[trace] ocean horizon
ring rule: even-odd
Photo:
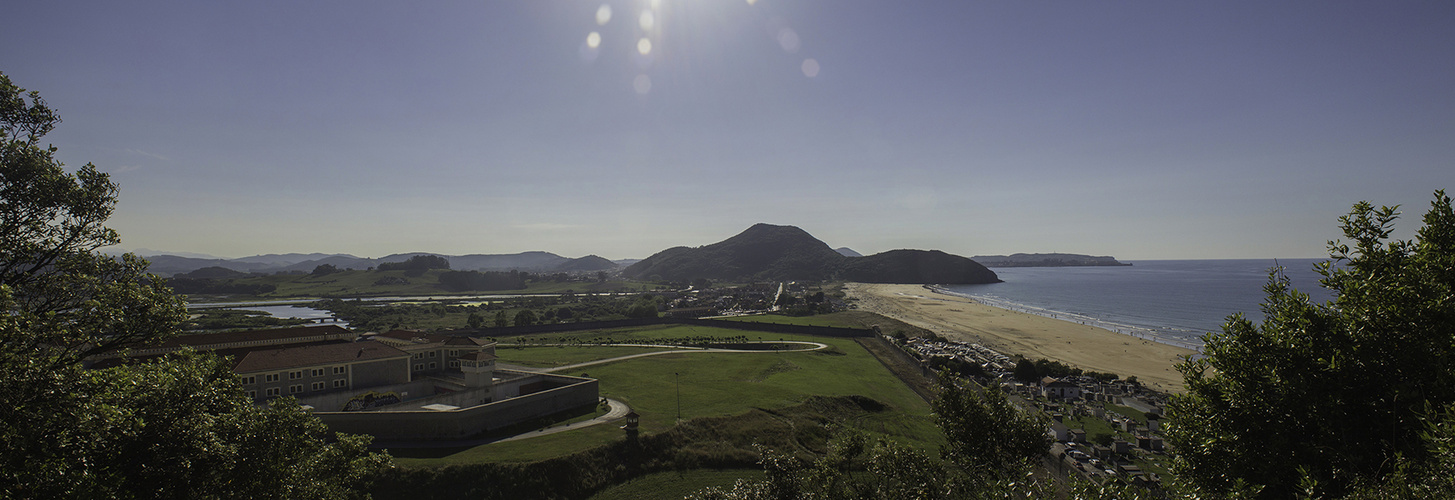
[[[1199,350],[1203,344],[1201,337],[1208,332],[1218,332],[1231,315],[1240,313],[1256,323],[1263,320],[1261,305],[1266,297],[1265,289],[1271,268],[1281,266],[1296,290],[1309,294],[1311,301],[1316,303],[1332,300],[1332,294],[1319,286],[1320,277],[1313,265],[1330,259],[1271,259],[1163,260],[1130,261],[1131,266],[1035,267],[993,268],[1003,283],[941,286],[936,289],[946,293],[972,298],[987,305],[1098,327],[1158,342]]]

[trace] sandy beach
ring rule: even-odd
[[[1188,349],[1159,343],[1090,326],[984,305],[968,298],[936,293],[920,285],[896,285],[851,283],[846,286],[846,292],[860,310],[873,312],[930,330],[948,339],[981,344],[1006,354],[1055,360],[1087,370],[1114,373],[1122,377],[1135,376],[1144,384],[1162,391],[1182,392],[1181,375],[1172,367],[1180,358],[1195,352]]]

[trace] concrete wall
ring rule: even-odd
[[[410,368],[408,360],[400,358],[350,364],[352,388],[372,388],[376,386],[405,383],[411,381]]]
[[[331,430],[338,432],[370,434],[381,440],[443,440],[464,438],[501,427],[563,411],[597,404],[600,395],[597,380],[555,375],[541,375],[553,383],[570,384],[529,395],[451,411],[381,411],[359,412],[314,412]]]
[[[297,399],[300,404],[314,407],[316,411],[327,412],[340,411],[347,402],[355,396],[369,392],[383,393],[392,392],[400,395],[402,399],[408,400],[422,396],[434,396],[436,383],[428,380],[423,380],[401,384],[396,384],[350,390],[344,390]]]

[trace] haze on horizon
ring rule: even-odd
[[[39,92],[65,121],[46,138],[71,168],[92,162],[120,183],[120,202],[110,225],[122,234],[123,247],[235,257],[271,253],[345,253],[368,257],[417,251],[456,255],[547,251],[570,257],[642,258],[670,246],[713,244],[760,222],[799,226],[830,245],[869,254],[899,248],[937,249],[961,255],[1066,252],[1144,259],[1321,257],[1353,202],[1405,206],[1399,237],[1410,238],[1435,189],[1455,187],[1455,3],[1441,1],[1099,2],[738,0],[526,1],[400,3],[325,1],[302,2],[25,2],[7,7],[0,38],[0,67],[18,86]]]

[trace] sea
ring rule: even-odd
[[[988,305],[1094,326],[1154,341],[1200,350],[1204,333],[1219,332],[1229,316],[1240,312],[1255,323],[1263,319],[1260,307],[1266,296],[1265,289],[1271,268],[1281,266],[1295,289],[1308,294],[1314,303],[1332,300],[1332,294],[1319,286],[1320,275],[1314,271],[1314,265],[1327,259],[1238,259],[1234,260],[1161,260],[1133,261],[1131,266],[993,268],[1003,283],[975,285],[951,285],[938,287],[943,292],[972,298]]]

